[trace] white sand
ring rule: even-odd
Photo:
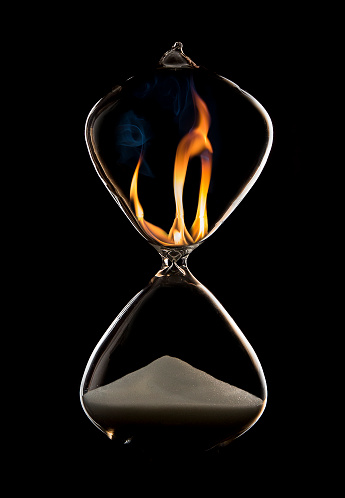
[[[152,423],[161,424],[211,424],[231,426],[237,427],[251,425],[260,413],[264,403],[261,399],[241,389],[221,381],[177,358],[165,356],[154,361],[148,365],[121,378],[109,384],[90,391],[84,395],[83,400],[86,410],[95,421],[103,427],[116,425]]]

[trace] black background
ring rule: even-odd
[[[102,7],[89,4],[79,8],[58,8],[34,13],[35,22],[28,24],[18,40],[20,107],[26,118],[26,132],[30,138],[30,195],[24,211],[23,231],[30,254],[25,263],[28,308],[27,323],[31,323],[28,386],[34,386],[34,404],[28,393],[29,430],[25,453],[18,449],[14,461],[24,466],[30,461],[30,480],[34,486],[45,474],[51,485],[86,489],[96,484],[101,493],[107,485],[134,487],[137,475],[142,489],[150,489],[161,475],[169,486],[181,486],[185,475],[190,486],[208,482],[216,489],[230,492],[235,482],[248,493],[270,489],[280,496],[279,490],[309,485],[306,465],[315,454],[315,429],[311,424],[315,409],[307,390],[314,381],[310,342],[318,333],[311,321],[310,290],[313,286],[312,219],[313,206],[309,192],[310,178],[316,166],[310,155],[309,131],[313,123],[313,83],[320,68],[323,40],[320,12],[303,12],[294,4],[255,8],[204,2],[200,4],[164,4],[151,7],[141,4],[122,7],[115,3]],[[258,424],[218,455],[188,462],[149,461],[115,453],[111,443],[84,415],[79,400],[79,386],[88,358],[104,331],[133,295],[142,288],[160,267],[160,257],[131,226],[106,190],[92,166],[84,140],[84,124],[91,107],[114,86],[156,61],[177,41],[182,41],[185,53],[196,62],[232,80],[256,98],[270,114],[274,128],[273,147],[266,166],[254,187],[221,228],[190,256],[189,269],[220,300],[254,347],[265,372],[268,388],[268,405]],[[36,281],[38,290],[32,291],[32,283]]]

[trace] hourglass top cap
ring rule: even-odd
[[[173,69],[184,68],[188,67],[193,68],[199,68],[189,57],[184,54],[183,49],[183,44],[180,42],[176,42],[171,49],[164,53],[159,62],[160,66]]]

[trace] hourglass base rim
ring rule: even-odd
[[[242,428],[225,439],[225,434],[224,429],[204,426],[187,426],[183,427],[179,426],[157,426],[149,427],[145,424],[140,427],[136,426],[132,432],[128,426],[125,431],[120,429],[105,431],[116,451],[124,451],[137,454],[141,453],[149,455],[153,455],[157,454],[162,455],[182,454],[187,455],[201,455],[207,452],[211,452],[225,447],[249,430],[252,425],[246,428]]]
[[[89,416],[92,422],[109,438],[116,449],[127,448],[126,452],[131,450],[136,453],[141,452],[149,454],[157,453],[162,454],[182,453],[187,454],[198,454],[227,446],[254,426],[261,416],[265,408],[266,402],[264,402],[258,415],[244,426],[243,423],[233,424],[229,430],[229,424],[225,418],[223,421],[218,420],[213,423],[192,423],[188,424],[176,423],[169,423],[161,417],[162,423],[156,423],[144,420],[140,423],[132,423],[128,420],[118,424],[113,428],[109,425],[103,427]]]

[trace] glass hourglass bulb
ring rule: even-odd
[[[95,348],[86,367],[80,389],[81,403],[90,420],[114,441],[151,451],[156,449],[203,450],[226,444],[246,431],[257,421],[265,408],[267,392],[263,371],[254,351],[236,324],[216,298],[190,273],[187,264],[188,255],[218,228],[244,197],[259,176],[270,152],[273,134],[271,120],[262,106],[252,97],[230,81],[196,65],[184,54],[181,43],[176,43],[160,60],[159,67],[128,80],[99,101],[90,112],[86,125],[86,139],[90,155],[98,173],[113,197],[137,230],[162,256],[162,266],[146,287],[133,298],[116,318]]]

